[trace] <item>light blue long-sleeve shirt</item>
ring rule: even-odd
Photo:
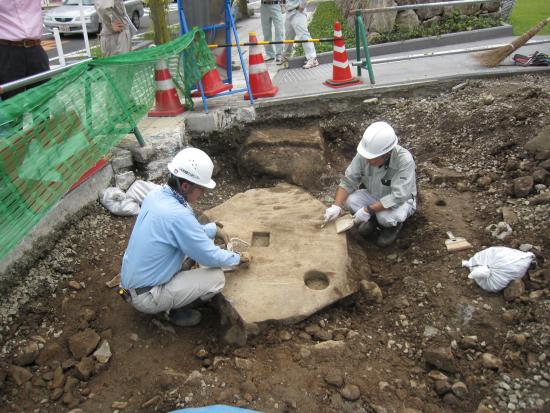
[[[416,183],[415,164],[412,154],[408,150],[398,145],[392,150],[388,164],[380,167],[375,166],[371,166],[365,158],[359,154],[356,155],[346,170],[345,175],[339,185],[350,194],[359,188],[361,182],[370,194],[379,200],[385,208],[390,208],[398,206],[417,195]]]
[[[233,266],[238,264],[240,260],[239,254],[224,250],[215,245],[213,241],[216,231],[216,226],[213,222],[202,226],[194,215],[192,209],[181,204],[174,196],[170,188],[165,186],[152,192],[145,198],[130,237],[129,243],[123,258],[121,273],[121,285],[127,289],[162,285],[169,281],[181,268],[184,258],[188,256],[200,264],[211,267]]]

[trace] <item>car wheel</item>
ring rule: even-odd
[[[134,12],[131,19],[132,23],[136,29],[139,29],[140,25],[140,18],[139,13],[138,11],[134,11]]]

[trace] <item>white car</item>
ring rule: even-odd
[[[80,17],[79,0],[64,0],[62,5],[48,10],[44,15],[44,26],[51,32],[56,26],[61,34],[82,33],[82,27]],[[87,33],[99,33],[101,30],[101,24],[93,0],[82,0],[84,20],[86,24]],[[126,10],[134,26],[139,29],[140,24],[140,20],[144,13],[144,6],[142,0],[124,0]]]

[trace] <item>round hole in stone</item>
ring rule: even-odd
[[[325,289],[329,286],[330,282],[328,276],[324,273],[316,270],[312,270],[304,273],[304,281],[307,287],[314,290],[321,290]]]

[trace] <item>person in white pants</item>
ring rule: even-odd
[[[223,290],[225,282],[224,274],[221,268],[226,266],[247,265],[250,259],[245,253],[240,254],[222,249],[213,242],[214,237],[227,244],[229,240],[219,224],[213,223],[201,225],[196,218],[190,205],[202,198],[205,190],[215,188],[215,183],[211,178],[213,170],[213,163],[209,156],[199,149],[189,147],[180,151],[168,165],[170,175],[166,185],[149,193],[145,198],[130,237],[129,243],[123,258],[121,273],[121,293],[138,311],[149,314],[166,312],[168,320],[179,326],[193,326],[200,322],[202,314],[191,306],[206,301]],[[190,259],[203,266],[209,267],[190,270],[181,270],[185,259]]]
[[[305,11],[307,0],[287,0],[286,4],[285,39],[290,40],[307,40],[311,38],[307,25],[307,17]],[[316,51],[313,43],[302,43],[305,52],[306,62],[302,67],[305,69],[309,69],[318,66],[319,64],[316,57]],[[293,44],[288,44],[285,49],[281,60],[279,64],[283,64],[287,62],[292,52]]]
[[[415,212],[417,191],[416,186],[415,164],[412,154],[404,148],[398,145],[398,138],[393,128],[385,122],[375,122],[366,129],[357,148],[357,153],[348,168],[336,191],[334,204],[326,210],[324,217],[326,223],[338,217],[343,207],[347,208],[354,216],[354,221],[362,235],[367,236],[375,230],[377,226],[375,222],[382,228],[377,240],[377,244],[382,247],[388,246],[395,241],[404,221]],[[364,189],[359,189],[360,185],[364,185]]]
[[[260,9],[262,30],[264,41],[272,42],[273,38],[273,32],[274,30],[275,41],[282,41],[284,34],[284,23],[282,11],[284,7],[284,0],[262,0]],[[281,63],[283,44],[277,44],[274,46],[269,44],[265,46],[266,55],[265,62],[271,61],[275,59],[276,63]]]

